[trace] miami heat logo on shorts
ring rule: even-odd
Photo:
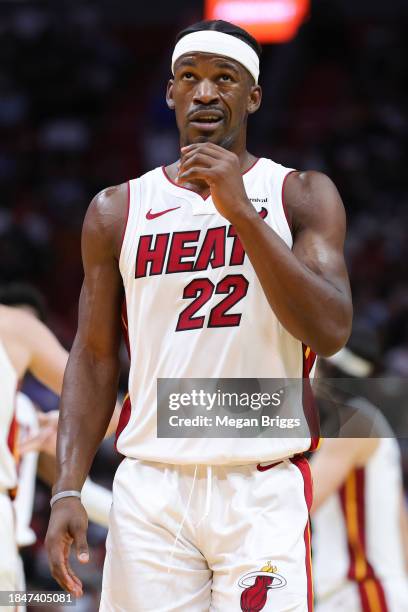
[[[238,584],[244,590],[241,595],[241,610],[244,612],[258,612],[262,610],[266,603],[269,590],[284,587],[287,583],[284,577],[277,573],[277,567],[271,565],[270,560],[268,563],[258,571],[248,573],[241,577]]]

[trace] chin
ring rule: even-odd
[[[201,133],[203,134],[198,134],[187,138],[187,144],[194,144],[210,142],[211,143],[222,146],[222,144],[228,137],[214,133],[210,134],[206,133]]]

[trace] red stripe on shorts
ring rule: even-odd
[[[311,539],[310,520],[308,519],[304,532],[305,552],[305,560],[307,580],[307,592],[308,612],[313,612],[314,606],[313,602],[314,598],[313,589],[312,564],[311,559]],[[301,471],[304,483],[304,493],[307,506],[309,513],[313,499],[313,488],[311,471],[308,461],[301,455],[299,455],[289,460]]]
[[[388,608],[383,587],[380,580],[376,574],[374,568],[368,559],[366,541],[366,517],[365,468],[361,467],[351,471],[339,491],[339,495],[346,528],[349,557],[349,565],[347,577],[350,581],[357,583],[359,593],[362,612],[388,612]]]

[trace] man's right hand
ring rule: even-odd
[[[45,542],[48,555],[51,574],[61,587],[76,597],[81,597],[83,594],[82,583],[70,567],[69,560],[71,546],[74,542],[77,558],[80,563],[87,563],[89,559],[89,553],[86,534],[87,536],[88,519],[86,511],[79,499],[74,497],[59,499],[53,506]]]

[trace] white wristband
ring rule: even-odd
[[[50,501],[50,507],[52,508],[55,503],[59,500],[68,497],[75,497],[81,499],[81,493],[80,491],[72,490],[65,490],[67,491],[62,491],[58,493],[53,496],[52,497]]]

